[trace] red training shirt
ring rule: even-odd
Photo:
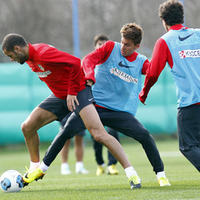
[[[46,83],[55,96],[59,98],[64,99],[69,95],[77,95],[77,93],[85,88],[85,78],[80,66],[80,59],[65,52],[61,51],[50,45],[41,43],[39,44],[29,44],[29,58],[26,62],[29,66],[33,72],[35,72],[42,81]]]

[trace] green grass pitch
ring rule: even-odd
[[[75,164],[74,147],[70,146],[69,163],[72,174],[64,176],[60,174],[60,156],[57,157],[50,167],[43,179],[44,180],[35,181],[24,188],[18,193],[5,193],[0,190],[0,199],[3,200],[37,200],[108,200],[130,200],[134,199],[145,200],[167,200],[200,199],[199,195],[200,181],[198,172],[181,154],[178,149],[178,143],[177,139],[156,140],[156,143],[160,152],[165,165],[165,172],[172,186],[170,187],[160,187],[150,164],[148,161],[140,144],[132,140],[127,141],[124,138],[121,142],[127,155],[142,181],[142,188],[131,190],[123,169],[119,163],[117,164],[120,174],[114,176],[105,174],[98,177],[95,174],[97,166],[95,162],[94,153],[90,140],[85,146],[84,163],[86,168],[91,172],[87,175],[77,175],[75,172]],[[0,148],[0,174],[9,169],[14,169],[23,174],[26,166],[29,166],[29,156],[25,144],[14,147],[8,147]],[[42,158],[47,148],[46,143],[41,146],[41,158]],[[104,149],[104,158],[107,162],[107,154],[105,146]]]

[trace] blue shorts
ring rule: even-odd
[[[71,113],[72,112],[68,110],[66,99],[62,99],[58,98],[53,94],[51,94],[51,95],[38,105],[38,107],[42,108],[56,115],[58,118],[57,120],[61,122],[65,116]],[[92,93],[91,87],[90,86],[86,86],[86,88],[78,93],[77,98],[79,102],[79,106],[76,105],[76,109],[73,111],[77,114],[75,115],[79,115],[80,110],[86,106],[92,103],[95,103]]]

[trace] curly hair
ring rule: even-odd
[[[182,24],[184,21],[184,10],[183,5],[180,1],[174,0],[169,0],[160,5],[159,10],[159,15],[160,19],[164,20],[165,21],[167,25],[171,26],[177,24]]]
[[[140,43],[142,39],[142,37],[143,31],[141,27],[135,23],[129,23],[125,24],[121,29],[120,32],[122,37],[124,37],[126,39],[131,40],[133,41],[135,45],[140,44]]]

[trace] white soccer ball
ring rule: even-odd
[[[0,180],[0,185],[1,189],[5,192],[20,192],[22,190],[23,186],[23,181],[22,176],[18,171],[14,170],[9,170],[5,172],[1,175]]]

